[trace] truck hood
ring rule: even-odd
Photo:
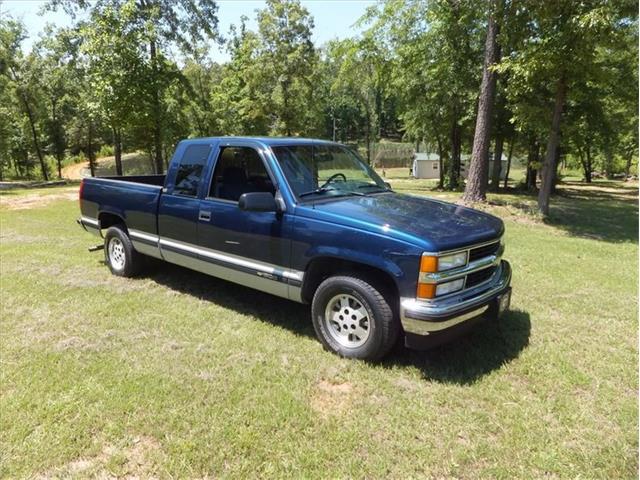
[[[396,238],[419,246],[428,251],[444,251],[494,239],[502,235],[504,228],[503,222],[498,218],[480,211],[447,202],[422,197],[392,193],[384,193],[365,196],[345,197],[329,201],[316,202],[312,205],[301,207],[297,214],[314,217],[320,220],[336,223]]]

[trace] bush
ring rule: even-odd
[[[97,154],[97,158],[112,156],[114,155],[114,150],[112,145],[104,145],[98,150]]]
[[[72,164],[82,163],[88,161],[88,159],[82,154],[79,154],[75,155],[68,155],[63,162],[63,166],[74,165]]]

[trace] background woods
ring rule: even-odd
[[[638,141],[638,27],[636,2],[494,0],[485,2],[467,1],[392,0],[371,6],[359,21],[364,30],[354,37],[316,45],[311,41],[315,23],[304,5],[295,0],[269,0],[255,15],[257,28],[249,29],[246,16],[226,33],[218,30],[218,10],[214,0],[111,0],[85,1],[51,0],[46,10],[63,10],[75,19],[71,28],[48,27],[28,52],[22,47],[28,33],[20,22],[3,13],[0,17],[0,169],[2,179],[62,177],[65,165],[88,160],[92,174],[98,157],[113,156],[117,174],[125,174],[122,161],[124,152],[144,152],[148,158],[147,172],[163,172],[177,142],[184,137],[216,135],[295,135],[333,139],[358,147],[365,159],[379,167],[408,166],[415,147],[438,155],[440,162],[439,188],[464,189],[466,201],[483,201],[488,188],[501,189],[499,167],[504,157],[522,159],[527,173],[521,188],[537,193],[540,212],[546,215],[561,165],[581,169],[586,183],[596,174],[626,176],[636,172]],[[210,60],[209,50],[221,46],[229,51],[229,60],[221,65]],[[390,144],[401,154],[385,165],[383,152]],[[467,182],[462,181],[462,164],[467,162]]]

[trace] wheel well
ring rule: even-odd
[[[395,299],[399,298],[398,293],[397,286],[392,276],[384,270],[364,264],[347,260],[330,257],[314,259],[308,266],[305,272],[301,295],[302,299],[305,303],[310,303],[317,288],[327,277],[338,275],[353,275],[367,281],[375,287],[384,295],[388,295]]]
[[[125,224],[124,220],[119,216],[111,213],[103,212],[99,214],[98,219],[100,223],[100,228],[105,229],[118,224]]]

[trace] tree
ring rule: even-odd
[[[527,96],[542,84],[549,94],[539,96],[538,104],[545,103],[546,116],[548,124],[546,136],[547,140],[542,168],[541,184],[538,196],[538,208],[543,215],[548,215],[550,195],[555,184],[562,118],[568,96],[574,90],[579,79],[598,65],[595,61],[597,49],[612,42],[620,31],[627,30],[637,17],[636,5],[629,1],[607,3],[589,2],[532,1],[522,4],[517,16],[523,20],[520,24],[525,32],[515,54],[503,62],[499,70],[510,72],[510,88],[515,96]],[[538,87],[533,86],[538,81]]]
[[[288,136],[309,130],[313,118],[308,113],[314,104],[314,91],[312,81],[317,61],[317,54],[311,39],[313,27],[313,19],[298,0],[267,0],[266,7],[258,12],[258,29],[261,41],[260,52],[261,64],[267,84],[272,86],[270,97],[270,108],[273,120],[272,131],[278,134],[282,133]]]
[[[269,83],[267,83],[262,65],[260,49],[261,41],[258,34],[247,29],[246,25],[247,17],[242,17],[239,28],[232,27],[227,47],[231,57],[230,61],[222,67],[220,81],[213,85],[211,93],[211,103],[214,110],[214,116],[218,119],[220,132],[227,135],[268,135],[270,128],[269,105],[271,92]]]
[[[146,58],[149,75],[144,79],[150,94],[147,99],[149,103],[149,111],[153,126],[153,141],[154,163],[157,174],[164,170],[163,154],[163,121],[166,115],[164,101],[164,93],[173,80],[175,69],[166,67],[170,64],[162,51],[175,48],[186,53],[193,53],[202,42],[209,39],[219,40],[218,31],[217,5],[214,0],[98,0],[94,2],[87,0],[51,0],[47,8],[54,9],[61,7],[74,16],[78,9],[98,13],[108,10],[119,12],[124,9],[127,11],[127,27],[141,29],[145,32],[145,43],[148,49]]]
[[[40,164],[43,179],[48,181],[49,175],[41,143],[39,121],[37,114],[36,106],[40,103],[37,98],[39,92],[37,75],[33,75],[33,56],[24,57],[21,50],[21,44],[25,37],[26,33],[22,24],[11,19],[7,20],[0,19],[0,73],[8,79],[8,86],[19,100],[22,109],[27,118],[34,148]]]
[[[491,123],[497,78],[497,73],[494,68],[500,57],[500,51],[497,39],[499,28],[496,18],[495,4],[489,14],[485,50],[485,55],[482,80],[478,104],[478,108],[471,160],[463,200],[470,202],[486,201],[487,178],[489,166],[489,149],[491,129]]]
[[[138,47],[144,39],[144,35],[135,22],[136,6],[130,1],[117,10],[108,6],[102,9],[94,8],[91,14],[91,21],[84,23],[80,30],[83,41],[81,50],[85,57],[88,81],[98,108],[93,109],[99,111],[110,127],[112,134],[117,175],[122,175],[122,130],[130,123],[133,113],[144,109],[143,100],[154,94],[144,90],[148,82],[144,82],[152,75]],[[130,81],[133,77],[139,81]]]
[[[330,52],[339,65],[330,87],[330,96],[338,98],[343,106],[351,100],[354,107],[359,110],[359,121],[361,133],[358,137],[365,139],[367,162],[371,164],[372,143],[379,139],[383,113],[383,106],[386,98],[386,87],[385,80],[388,76],[388,63],[386,53],[378,46],[371,35],[365,34],[364,38],[357,40],[348,39],[340,42],[333,42]]]
[[[437,144],[441,157],[448,156],[448,188],[457,189],[460,181],[461,157],[463,146],[472,116],[480,78],[481,39],[480,30],[481,9],[479,3],[464,0],[456,2],[426,2],[418,0],[403,1],[395,0],[385,3],[382,9],[375,7],[369,10],[365,20],[372,22],[371,33],[379,42],[388,46],[393,64],[392,79],[400,97],[399,114],[405,125],[406,131],[415,139],[427,139],[428,144]]]
[[[57,165],[58,177],[62,178],[62,163],[68,146],[67,137],[67,127],[76,111],[75,105],[77,101],[78,79],[75,69],[75,63],[77,56],[77,37],[74,31],[70,29],[62,29],[56,30],[49,25],[38,43],[36,43],[34,50],[34,67],[38,74],[43,104],[44,127],[47,137],[46,151],[55,157]]]

